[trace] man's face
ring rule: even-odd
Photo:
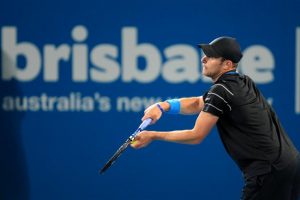
[[[203,56],[201,60],[203,64],[201,65],[203,66],[202,70],[202,74],[208,77],[213,78],[219,75],[222,71],[222,67],[224,62],[223,62],[222,58],[215,58],[211,57]]]

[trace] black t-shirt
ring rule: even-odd
[[[239,74],[234,72],[227,72],[220,77],[212,86],[209,91],[203,95],[204,105],[203,111],[207,112],[219,117],[217,124],[218,131],[225,148],[229,154],[238,165],[243,172],[245,177],[249,177],[267,173],[271,171],[272,166],[277,169],[282,169],[287,166],[290,162],[295,161],[298,152],[284,130],[271,106],[267,102],[252,80],[248,76]]]

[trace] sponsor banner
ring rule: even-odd
[[[226,2],[218,0],[213,2],[201,1],[159,1],[139,2],[131,0],[127,1],[113,1],[69,2],[47,1],[42,4],[35,0],[28,2],[4,2],[0,9],[0,117],[1,121],[0,140],[0,155],[3,160],[0,173],[1,180],[0,199],[50,200],[55,199],[167,199],[221,199],[240,199],[243,179],[240,171],[227,154],[215,129],[209,135],[200,145],[194,146],[155,142],[145,149],[135,151],[129,148],[104,176],[98,175],[98,171],[106,161],[139,124],[144,110],[153,103],[172,98],[200,96],[213,84],[210,79],[202,75],[201,59],[203,54],[197,47],[197,43],[207,43],[219,36],[225,35],[235,37],[241,44],[243,57],[238,67],[239,73],[246,74],[252,78],[275,109],[283,125],[296,145],[300,150],[300,43],[299,2],[290,0],[284,3],[280,1],[259,1],[245,2],[245,6],[238,1]],[[164,115],[158,123],[147,128],[152,130],[192,129],[197,116],[184,116]]]

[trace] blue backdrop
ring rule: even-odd
[[[40,200],[69,199],[113,199],[150,200],[157,199],[239,199],[243,183],[241,172],[226,153],[220,141],[217,131],[213,130],[201,145],[191,146],[160,142],[154,142],[147,148],[139,150],[128,149],[105,175],[99,175],[98,171],[111,155],[139,124],[145,108],[152,103],[174,97],[200,96],[209,88],[211,83],[201,75],[201,53],[196,47],[196,43],[206,43],[219,36],[226,35],[236,37],[240,43],[244,53],[244,57],[239,67],[239,71],[252,77],[269,101],[273,105],[283,124],[296,146],[300,149],[300,25],[299,0],[276,1],[262,1],[256,0],[244,2],[234,0],[228,1],[217,0],[211,1],[192,0],[178,1],[165,0],[139,1],[135,0],[119,1],[115,0],[109,1],[16,1],[12,0],[1,3],[0,9],[1,47],[0,117],[1,121],[0,140],[0,199]],[[197,116],[177,116],[165,115],[158,123],[150,127],[151,130],[171,130],[192,128]]]

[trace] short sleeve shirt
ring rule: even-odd
[[[230,103],[231,105],[231,96],[233,96],[233,93],[223,84],[215,83],[211,88],[204,96],[204,100],[205,104],[203,111],[205,111],[215,115],[219,117],[223,114],[231,111],[232,109]]]
[[[203,96],[204,104],[203,112],[207,112],[219,117],[217,124],[218,131],[225,149],[244,173],[244,175],[249,177],[269,172],[272,166],[279,169],[285,167],[291,162],[296,159],[298,152],[285,132],[274,111],[265,99],[252,80],[248,76],[239,74],[234,72],[229,72],[220,77]]]

